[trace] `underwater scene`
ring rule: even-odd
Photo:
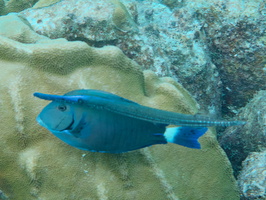
[[[265,52],[266,6],[263,0],[0,0],[0,190],[0,200],[266,200],[266,71]]]

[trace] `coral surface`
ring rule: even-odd
[[[173,144],[159,145],[123,154],[115,155],[89,152],[76,149],[64,143],[36,123],[35,119],[38,114],[48,102],[33,98],[32,93],[37,92],[56,94],[63,94],[71,90],[80,88],[99,89],[114,93],[148,106],[184,113],[196,113],[198,107],[195,101],[185,89],[171,78],[159,78],[151,71],[142,72],[137,64],[125,56],[119,48],[112,46],[100,48],[89,47],[85,42],[69,42],[64,39],[51,40],[43,36],[39,36],[28,28],[27,22],[13,14],[0,18],[0,71],[0,93],[0,109],[1,113],[0,128],[0,189],[7,198],[19,200],[44,199],[50,200],[59,199],[78,199],[83,200],[87,199],[96,200],[130,199],[211,200],[238,200],[239,196],[231,167],[223,151],[219,146],[213,130],[209,130],[200,140],[202,146],[201,150],[190,149]],[[11,31],[12,22],[18,24],[21,29],[20,34]]]

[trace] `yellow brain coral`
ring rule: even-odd
[[[211,131],[201,138],[202,150],[194,150],[172,144],[155,146],[119,155],[95,153],[79,150],[64,143],[36,123],[35,118],[47,102],[32,97],[32,92],[39,92],[57,94],[63,94],[71,90],[82,88],[93,89],[99,89],[114,93],[148,106],[185,113],[195,113],[197,109],[196,103],[186,90],[171,78],[159,78],[150,71],[142,72],[137,64],[125,56],[118,48],[111,46],[98,49],[93,48],[82,42],[69,42],[63,39],[53,40],[38,35],[30,31],[30,28],[15,15],[9,15],[0,18],[0,80],[0,113],[0,190],[11,199],[21,200],[42,199],[50,200],[59,199],[88,200],[143,199],[196,200],[200,199],[209,200],[239,200],[238,194],[230,165],[224,153],[218,145],[214,135]],[[20,34],[8,31],[10,27],[1,25],[6,20],[10,20],[22,27]]]

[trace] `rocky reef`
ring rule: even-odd
[[[239,189],[240,187],[241,195],[241,200],[254,199],[266,199],[266,192],[265,188],[266,184],[266,151],[261,151],[263,152],[256,152],[250,153],[243,163],[243,168],[241,172],[238,177]]]
[[[64,0],[50,6],[39,9],[29,9],[22,12],[35,31],[51,38],[65,38],[69,40],[82,40],[92,46],[99,47],[110,45],[118,46],[127,56],[141,65],[143,69],[150,69],[160,76],[171,76],[187,88],[193,95],[199,103],[202,111],[216,115],[228,115],[232,117],[237,113],[239,108],[243,107],[256,92],[266,87],[264,62],[265,42],[264,28],[265,20],[265,8],[263,0],[253,1],[231,0],[226,2],[209,0],[185,1],[162,0],[154,1],[147,0],[143,1],[129,0],[123,1],[124,6],[116,1],[102,0],[98,1],[90,0]]]
[[[266,135],[266,128],[265,124],[266,116],[266,91],[259,91],[254,97],[245,107],[241,109],[239,113],[239,117],[249,122],[246,125],[238,128],[234,127],[227,128],[219,139],[220,144],[225,151],[227,155],[233,166],[234,171],[234,175],[238,178],[238,182],[241,193],[241,199],[245,200],[258,199],[266,199],[265,175],[265,171],[266,167],[265,163]]]
[[[32,92],[39,92],[57,94],[63,94],[71,90],[80,88],[99,89],[114,93],[148,106],[184,113],[197,113],[199,107],[189,93],[171,77],[158,78],[153,71],[143,71],[138,64],[124,55],[120,49],[114,46],[107,46],[100,48],[92,47],[81,41],[70,42],[65,39],[50,39],[35,33],[27,21],[17,14],[11,14],[0,17],[0,63],[1,75],[0,89],[1,93],[0,100],[1,119],[0,124],[0,189],[6,198],[19,200],[44,199],[50,200],[57,199],[134,199],[205,200],[222,200],[226,199],[239,200],[239,194],[229,161],[217,142],[214,129],[210,129],[200,140],[202,150],[194,150],[172,144],[154,146],[140,150],[118,155],[93,153],[76,149],[62,142],[36,123],[35,118],[47,102],[36,99],[32,96]]]
[[[242,168],[242,162],[246,159],[250,152],[260,152],[266,149],[266,136],[265,138],[266,132],[265,122],[266,116],[266,91],[259,91],[254,97],[239,113],[239,117],[249,122],[249,123],[244,126],[240,127],[230,127],[226,129],[219,141],[222,147],[225,151],[227,153],[228,157],[233,165],[235,176],[237,176]]]

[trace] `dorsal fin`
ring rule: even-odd
[[[86,96],[102,98],[107,100],[114,101],[121,101],[129,103],[131,103],[139,105],[139,104],[133,101],[129,100],[117,95],[107,92],[99,90],[87,90],[84,89],[80,90],[74,90],[63,95],[66,96]]]
[[[38,93],[34,93],[34,96],[47,100],[68,102],[69,103],[73,103],[82,104],[91,108],[96,109],[106,110],[114,113],[155,123],[162,124],[168,124],[184,126],[196,126],[200,127],[217,126],[225,126],[242,125],[246,122],[238,121],[231,121],[217,120],[204,116],[183,114],[161,110],[141,105],[129,100],[113,94],[106,92],[98,90],[76,90],[65,94],[64,96],[57,95],[53,95]]]

